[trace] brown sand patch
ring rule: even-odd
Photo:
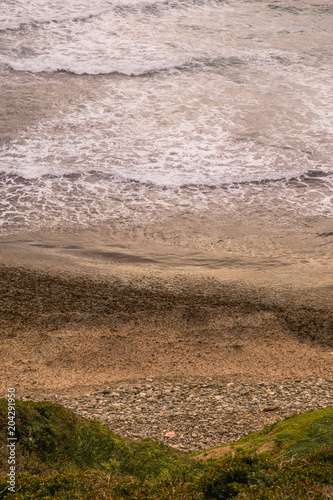
[[[45,272],[35,269],[2,266],[0,271],[2,304],[0,320],[0,329],[2,349],[1,378],[1,390],[5,391],[9,383],[27,387],[45,387],[57,389],[100,384],[111,381],[129,378],[197,375],[202,376],[222,376],[226,379],[275,380],[293,377],[326,376],[332,372],[333,358],[329,345],[332,341],[330,303],[321,301],[322,295],[318,292],[316,302],[303,291],[303,295],[277,288],[265,288],[242,283],[221,281],[206,275],[192,276],[185,273],[170,274],[150,274],[146,282],[141,275],[126,271],[126,275],[117,272],[104,278]]]

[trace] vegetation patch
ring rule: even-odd
[[[149,439],[139,441],[120,437],[95,420],[88,420],[75,416],[73,412],[57,404],[46,402],[16,402],[16,426],[17,430],[16,463],[16,493],[7,490],[7,400],[0,400],[0,497],[14,500],[55,499],[63,500],[88,499],[187,500],[224,499],[234,498],[243,499],[333,499],[333,408],[308,412],[285,420],[256,433],[252,433],[235,443],[194,455],[173,450],[165,445]]]
[[[285,458],[290,457],[305,457],[312,453],[319,451],[330,445],[333,445],[333,408],[330,407],[319,410],[312,410],[302,414],[287,418],[266,428],[261,431],[252,433],[232,444],[225,445],[201,452],[196,454],[197,459],[223,456],[227,452],[233,456],[238,453],[242,453],[246,450],[247,454],[257,454],[269,452],[271,457],[277,458],[283,455]]]

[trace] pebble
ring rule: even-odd
[[[150,379],[133,382],[109,383],[105,386],[95,388],[95,392],[87,393],[83,396],[66,396],[65,391],[60,395],[51,394],[51,390],[29,394],[24,399],[55,401],[71,409],[78,415],[98,419],[118,434],[139,439],[149,437],[166,443],[172,447],[189,451],[198,451],[237,440],[250,432],[259,430],[266,426],[290,416],[313,409],[317,409],[333,405],[333,379],[289,379],[277,382],[227,382],[216,379],[179,381]],[[164,437],[168,432],[175,432],[175,437]]]

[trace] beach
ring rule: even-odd
[[[98,418],[125,435],[158,437],[173,421],[176,407],[187,434],[187,449],[203,449],[207,407],[215,415],[211,400],[226,399],[215,417],[217,430],[211,444],[238,437],[291,414],[332,404],[333,330],[332,124],[331,120],[332,88],[332,8],[329,3],[233,1],[141,2],[72,0],[64,5],[44,0],[12,4],[7,0],[0,6],[0,233],[1,341],[0,392],[3,397],[9,387],[15,387],[20,398],[58,401],[88,417]],[[197,402],[189,413],[191,384],[198,388]],[[133,413],[126,421],[126,407],[116,412],[126,386],[124,400]],[[199,417],[188,428],[184,423],[196,405]],[[156,419],[164,413],[158,428],[149,424],[149,413]],[[217,431],[227,421],[236,422],[221,436]],[[135,404],[143,413],[141,425]],[[180,393],[173,400],[167,391]],[[258,399],[247,399],[256,390]]]
[[[110,380],[155,376],[190,375],[237,377],[256,380],[305,375],[329,375],[332,365],[332,291],[329,261],[301,260],[269,260],[232,256],[217,264],[209,266],[181,264],[188,254],[179,252],[177,266],[157,263],[158,248],[165,253],[165,247],[156,245],[154,255],[129,246],[122,254],[105,245],[93,249],[92,234],[81,235],[51,236],[42,240],[26,239],[1,241],[2,286],[3,382],[9,377],[26,387],[63,387],[86,386]],[[83,248],[86,241],[90,241],[90,248]]]
[[[319,260],[268,259],[232,256],[215,266],[180,264],[188,252],[178,252],[178,265],[156,263],[159,245],[155,244],[153,255],[135,245],[119,252],[113,240],[113,248],[92,244],[92,234],[50,236],[38,239],[30,236],[19,240],[13,237],[1,242],[1,294],[2,298],[1,331],[2,342],[1,391],[5,396],[8,384],[16,387],[19,396],[26,400],[45,400],[61,403],[87,418],[97,418],[120,434],[137,438],[149,436],[184,450],[199,450],[237,439],[250,432],[299,412],[332,405],[332,284],[327,259]],[[177,429],[176,438],[169,440],[163,437],[167,429]]]

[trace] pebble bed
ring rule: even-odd
[[[266,382],[248,383],[236,381],[228,382],[214,379],[198,380],[194,378],[185,381],[149,379],[127,382],[97,387],[85,395],[75,396],[48,394],[44,393],[43,397],[31,394],[23,398],[55,401],[73,410],[77,415],[100,420],[118,434],[138,439],[147,437],[166,442],[172,447],[186,451],[198,451],[233,441],[284,418],[312,409],[318,409],[333,405],[333,379],[288,379],[278,382]],[[176,433],[174,437],[165,437],[168,432]]]

